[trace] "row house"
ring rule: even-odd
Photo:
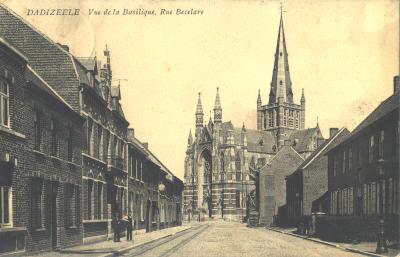
[[[350,134],[344,141],[328,152],[328,185],[330,205],[329,214],[351,218],[356,217],[362,218],[370,229],[366,232],[374,236],[378,228],[377,216],[386,216],[388,233],[393,236],[393,230],[398,219],[400,210],[399,203],[399,107],[400,101],[399,97],[400,77],[396,76],[394,80],[394,93],[385,100],[362,121]]]
[[[128,212],[132,215],[135,222],[136,229],[143,229],[150,231],[171,226],[180,225],[181,221],[181,193],[183,189],[183,183],[170,172],[148,148],[148,143],[141,143],[134,135],[134,129],[128,128],[128,192]]]
[[[292,225],[296,225],[305,217],[317,212],[327,212],[325,204],[318,200],[324,196],[328,189],[328,157],[324,154],[342,141],[349,132],[346,128],[342,128],[339,130],[336,128],[330,128],[330,137],[326,140],[319,140],[317,149],[307,158],[297,168],[293,173],[286,177],[286,198],[287,208],[286,212],[287,218],[287,222]]]
[[[0,127],[0,152],[1,156],[0,167],[0,242],[0,254],[9,252],[28,251],[38,251],[70,246],[81,243],[82,228],[80,214],[80,193],[82,189],[81,176],[81,142],[82,138],[81,127],[83,123],[82,117],[50,87],[29,63],[29,59],[19,50],[4,38],[0,38],[0,103],[1,122]]]
[[[127,216],[129,210],[128,183],[129,160],[128,155],[128,122],[125,118],[120,102],[121,96],[119,85],[112,85],[112,74],[109,49],[104,50],[105,63],[103,65],[95,58],[79,58],[72,55],[67,46],[56,43],[1,3],[0,5],[0,97],[0,255],[18,251],[35,252],[61,248],[104,239],[112,233],[111,218]],[[154,205],[152,214],[155,220],[159,220],[159,173],[165,176],[170,172],[158,162],[144,161],[140,166],[140,180]],[[149,151],[145,151],[143,160],[148,159]],[[143,218],[147,204],[141,208]],[[173,189],[179,188],[179,182],[173,185]],[[132,190],[140,186],[134,184]]]

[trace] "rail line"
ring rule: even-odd
[[[129,257],[138,256],[145,254],[145,253],[172,241],[176,240],[190,233],[195,233],[189,237],[183,240],[176,245],[163,252],[160,256],[169,256],[174,253],[177,249],[183,246],[198,236],[207,229],[210,225],[206,224],[208,225],[203,225],[198,227],[194,229],[190,229],[182,232],[178,232],[177,234],[173,235],[159,241],[147,244],[133,249],[129,252],[122,255],[123,256]]]

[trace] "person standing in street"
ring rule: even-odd
[[[127,239],[127,241],[131,241],[132,239],[132,228],[133,230],[132,217],[130,213],[128,216],[128,221],[126,229],[127,233],[126,237]]]

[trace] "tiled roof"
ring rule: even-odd
[[[29,60],[29,64],[32,68],[36,72],[76,110],[79,110],[79,103],[77,100],[79,81],[78,75],[75,69],[71,54],[56,43],[40,32],[21,17],[16,14],[2,4],[0,4],[0,35],[21,51]],[[76,87],[76,91],[71,90],[71,86]]]
[[[276,142],[274,133],[269,131],[262,131],[250,129],[246,129],[246,134],[248,149],[249,152],[251,152],[274,153],[273,148],[274,145],[276,145]]]
[[[299,155],[297,151],[290,146],[283,146],[269,161],[267,164],[260,169],[262,172],[273,173],[278,167],[283,169],[284,171],[285,169],[286,174],[289,174],[295,170],[297,166],[301,164],[304,160],[301,155]],[[282,159],[286,159],[283,162]]]
[[[295,150],[300,153],[302,152],[309,151],[308,146],[312,139],[312,137],[319,129],[318,125],[317,127],[300,130],[297,130],[293,131],[289,137],[289,139],[292,143]],[[295,145],[293,143],[296,141]]]
[[[345,141],[356,136],[363,130],[371,125],[375,122],[382,118],[393,111],[399,108],[400,104],[400,98],[399,94],[393,94],[378,105],[378,107],[373,110],[352,132],[343,140],[333,148],[332,149],[336,148],[340,145]]]
[[[86,70],[91,71],[93,71],[96,75],[97,71],[97,64],[96,57],[77,57],[78,61],[84,66]]]
[[[348,129],[346,128],[342,128],[332,137],[328,139],[315,150],[298,168],[298,169],[302,169],[307,167],[308,165],[314,161],[317,156],[323,155],[328,151],[344,140],[349,133],[350,133]]]

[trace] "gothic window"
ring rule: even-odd
[[[87,133],[87,144],[88,154],[90,155],[94,154],[92,153],[93,151],[93,139],[92,137],[93,133],[92,129],[93,131],[93,124],[92,120],[88,119],[87,124],[88,122]]]
[[[342,172],[345,173],[346,173],[346,150],[343,150],[342,166]]]
[[[221,173],[224,173],[225,171],[225,166],[224,153],[222,152],[220,157],[221,167]]]
[[[263,121],[263,126],[265,130],[267,127],[267,117],[264,113],[263,118],[264,118]]]
[[[283,83],[281,79],[280,81],[280,85],[284,84]]]
[[[97,140],[98,144],[98,157],[101,161],[103,158],[103,130],[101,125],[99,123],[98,125],[98,133],[97,137],[98,136]]]
[[[93,194],[93,187],[94,181],[90,179],[88,180],[87,181],[88,185],[87,186],[87,219],[90,220],[92,219],[92,214],[93,208],[92,210]]]
[[[273,127],[273,115],[272,111],[270,111],[268,112],[269,120],[269,126],[270,128]]]
[[[241,180],[241,162],[240,153],[238,152],[237,151],[235,163],[236,175],[236,180],[239,181]]]

